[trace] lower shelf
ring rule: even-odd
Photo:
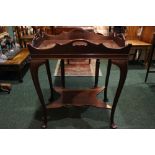
[[[98,87],[89,89],[76,90],[60,88],[56,88],[54,89],[58,94],[59,92],[60,96],[57,100],[53,101],[46,105],[47,109],[54,108],[66,107],[75,106],[92,106],[102,108],[110,109],[112,108],[111,105],[109,105],[102,100],[101,99],[97,99],[97,95],[103,91],[104,89],[104,87]]]

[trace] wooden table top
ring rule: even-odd
[[[0,65],[20,65],[30,54],[27,48],[25,48],[21,50],[22,51],[18,53],[13,59],[5,61],[4,63],[0,63]]]
[[[112,36],[114,35],[106,36],[94,32],[90,32],[82,29],[74,29],[74,30],[67,32],[62,32],[61,34],[57,35],[48,35],[42,32],[37,34],[36,35],[32,42],[32,44],[28,44],[28,48],[32,59],[30,60],[39,59],[51,59],[55,58],[62,59],[68,59],[73,58],[77,59],[86,58],[91,58],[98,59],[102,58],[111,59],[122,59],[127,60],[128,58],[129,49],[131,48],[131,45],[129,45],[125,46],[125,42],[124,38],[121,38],[121,36]]]
[[[54,44],[60,44],[61,45],[66,44],[74,40],[45,40],[41,43],[43,44],[40,44],[37,48],[41,49],[45,49],[52,48],[56,45]],[[95,40],[91,39],[90,41],[88,38],[87,42],[88,41],[95,44],[102,44],[108,48],[116,48],[116,49],[121,47],[113,40]]]
[[[127,45],[128,44],[132,44],[132,46],[151,46],[152,44],[139,40],[126,40]]]

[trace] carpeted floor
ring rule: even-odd
[[[139,128],[141,129],[146,128],[155,128],[155,81],[154,74],[149,74],[147,85],[144,81],[146,71],[143,66],[139,65],[129,65],[129,69],[128,74],[125,85],[120,98],[118,104],[115,115],[115,121],[120,129],[126,129],[128,128],[132,129]],[[40,117],[41,119],[40,104],[32,82],[31,77],[29,70],[28,70],[24,77],[24,83],[19,83],[13,80],[11,82],[13,86],[12,90],[10,94],[0,94],[0,128],[7,129],[21,129],[25,128],[36,129],[40,128]],[[80,129],[78,128],[90,129],[94,128],[101,129],[108,129],[109,125],[110,111],[91,107],[86,107],[84,108],[72,108],[68,109],[62,108],[63,109],[52,110],[48,112],[48,128],[54,129],[59,128],[65,129],[68,128],[70,129],[75,128]],[[94,83],[94,77],[66,77],[66,87],[71,88],[85,88],[92,87]],[[110,81],[108,92],[108,96],[111,102],[113,101],[113,97],[118,83],[119,78],[119,74],[117,66],[112,66]],[[40,77],[41,85],[46,102],[50,95],[49,90],[45,67],[41,66],[39,73]],[[106,70],[107,61],[101,61],[101,70],[103,74],[99,79],[99,86],[103,86],[105,78],[104,74]],[[60,77],[53,77],[53,81],[55,86],[60,86]],[[54,62],[50,62],[52,74],[54,74],[55,64],[56,66],[56,61],[52,61]],[[103,94],[101,94],[97,97],[103,98]]]

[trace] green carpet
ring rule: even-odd
[[[129,65],[129,69],[125,85],[119,100],[115,115],[115,121],[119,129],[133,129],[137,128],[141,129],[146,128],[155,128],[155,81],[154,74],[149,74],[147,85],[144,81],[146,71],[143,66],[139,65]],[[23,83],[19,83],[11,80],[13,86],[12,90],[10,94],[0,94],[0,128],[7,129],[28,129],[26,128],[35,129],[40,128],[41,111],[40,107],[40,103],[36,94],[29,70],[28,70],[24,77]],[[90,129],[94,128],[101,129],[108,129],[109,127],[110,111],[97,108],[90,107],[76,108],[74,107],[69,109],[65,108],[57,109],[48,111],[48,128],[54,129],[58,128],[67,129],[77,128]],[[93,86],[94,82],[94,77],[66,77],[66,88],[88,88]],[[119,78],[119,72],[117,67],[113,65],[112,67],[109,86],[108,91],[108,96],[111,103],[115,93]],[[40,79],[43,92],[46,102],[50,95],[47,77],[45,67],[41,65],[39,72]],[[106,70],[107,61],[101,61],[101,70],[104,74]],[[60,86],[60,77],[53,77],[53,82],[55,86]],[[103,76],[99,78],[99,86],[103,86],[105,79],[105,73]],[[50,62],[52,75],[54,74],[55,64],[56,66],[56,61]],[[103,93],[99,95],[99,98],[103,98]]]

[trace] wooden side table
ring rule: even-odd
[[[110,125],[111,128],[115,128],[117,127],[114,121],[114,115],[117,104],[123,87],[126,79],[128,68],[128,58],[129,52],[131,45],[124,46],[125,41],[118,38],[114,38],[114,36],[105,36],[97,34],[93,32],[85,31],[86,30],[77,29],[67,33],[63,33],[59,35],[38,34],[37,38],[33,38],[33,44],[28,44],[28,48],[30,52],[31,57],[30,68],[31,73],[33,82],[41,104],[42,105],[43,115],[42,119],[43,123],[41,127],[43,128],[47,128],[47,109],[54,108],[66,107],[75,106],[93,106],[101,108],[111,108]],[[49,59],[69,59],[67,58],[76,59],[87,58],[104,59],[108,59],[108,64],[105,84],[105,88],[103,87],[98,87],[78,90],[74,89],[75,90],[64,88],[54,88],[52,84],[52,80],[51,75],[49,64]],[[112,107],[108,105],[107,100],[107,91],[110,73],[112,63],[118,66],[120,70],[120,77],[117,89],[114,98]],[[47,72],[51,94],[50,101],[48,104],[45,104],[44,98],[40,84],[38,73],[39,67],[45,64]],[[60,99],[53,99],[53,91],[57,91],[60,95]],[[103,91],[104,89],[104,99],[102,100],[97,98],[96,96]],[[77,39],[73,39],[73,35],[75,35]]]

